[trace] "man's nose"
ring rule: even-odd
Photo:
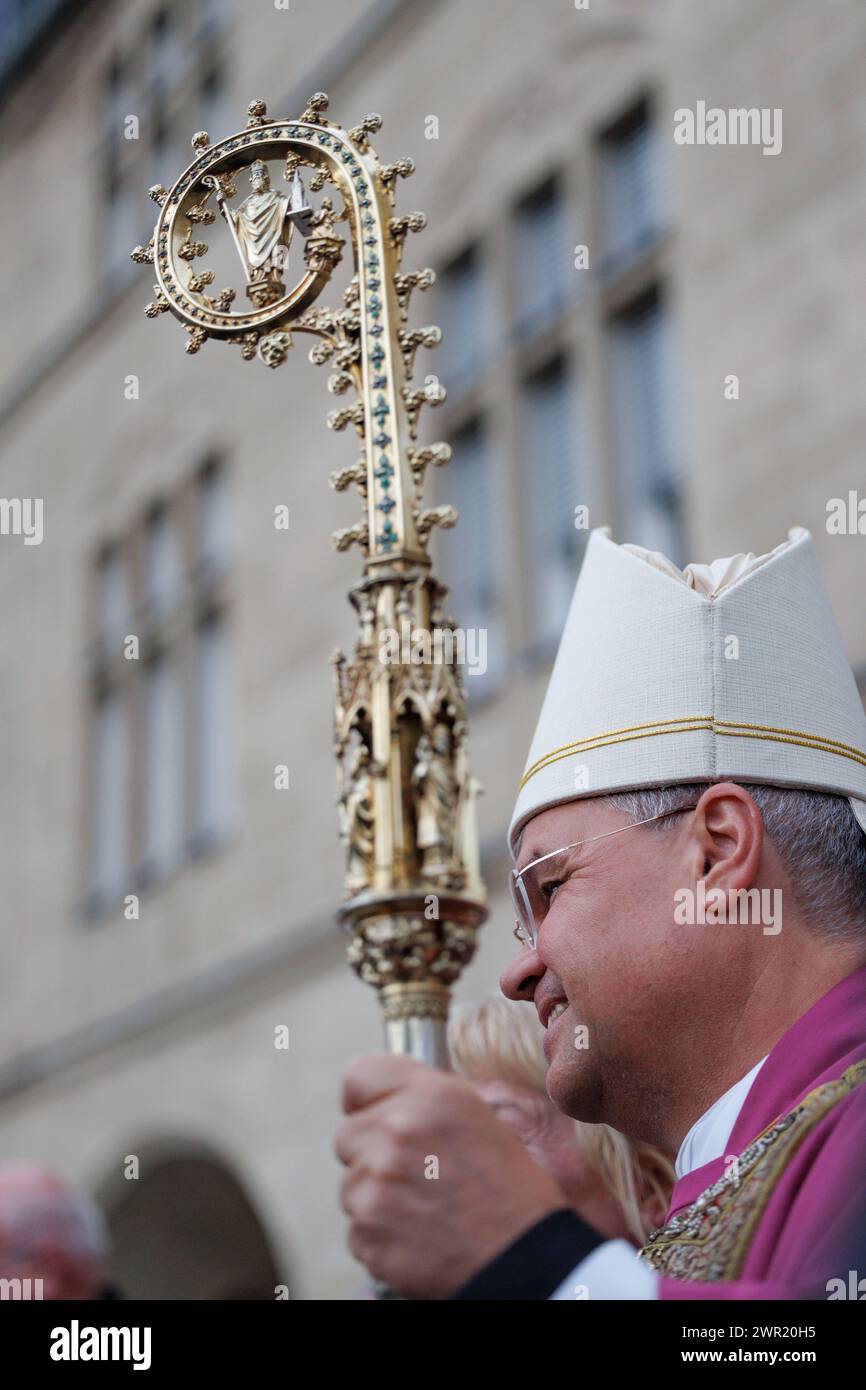
[[[531,1001],[536,987],[545,971],[545,966],[536,949],[525,947],[503,970],[500,979],[500,988],[505,996],[516,1001]]]

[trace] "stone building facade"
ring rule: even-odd
[[[827,500],[866,490],[863,462],[866,257],[866,99],[859,69],[866,15],[855,0],[816,6],[804,0],[590,0],[590,4],[391,0],[242,5],[226,0],[92,0],[76,6],[33,1],[2,7],[3,356],[0,698],[3,973],[0,977],[0,1155],[42,1158],[100,1197],[114,1234],[114,1275],[132,1295],[180,1297],[345,1297],[359,1282],[344,1245],[331,1143],[345,1061],[381,1045],[375,998],[348,973],[333,919],[342,873],[335,832],[329,655],[353,635],[346,595],[358,558],[332,553],[327,536],[355,515],[327,486],[328,472],[351,461],[348,439],[325,431],[325,379],[300,350],[277,375],[215,343],[187,359],[177,325],[143,317],[151,280],[127,255],[153,228],[147,186],[174,181],[197,128],[219,138],[244,125],[247,101],[262,95],[275,115],[299,115],[310,93],[325,89],[343,126],[379,110],[381,158],[414,157],[417,173],[398,189],[401,210],[424,209],[429,229],[408,243],[406,265],[436,267],[439,281],[412,321],[443,323],[445,342],[422,363],[449,391],[426,436],[456,445],[435,500],[456,502],[465,519],[438,552],[460,621],[487,632],[487,669],[468,676],[491,918],[457,997],[489,993],[511,948],[503,836],[588,521],[688,559],[773,548],[795,523],[813,530],[855,670],[866,671],[863,536],[827,533]],[[674,113],[698,106],[782,111],[783,147],[677,145]],[[15,527],[14,499],[42,499],[41,545]]]

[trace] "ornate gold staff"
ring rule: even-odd
[[[474,952],[477,930],[487,915],[479,863],[474,800],[480,788],[469,772],[464,688],[459,659],[464,636],[443,608],[447,590],[432,574],[427,542],[434,526],[453,527],[458,517],[453,507],[423,508],[421,497],[426,468],[449,462],[448,445],[417,446],[419,410],[445,399],[442,387],[410,387],[416,350],[440,342],[438,327],[406,328],[411,292],[434,284],[432,270],[400,272],[405,238],[427,225],[423,213],[395,216],[395,181],[415,170],[409,158],[382,166],[368,138],[382,126],[374,114],[347,131],[325,117],[329,98],[317,92],[298,121],[271,121],[262,100],[251,102],[246,130],[213,145],[204,131],[191,140],[197,156],[169,191],[159,185],[149,190],[161,213],[149,245],[132,251],[133,260],[155,266],[154,298],[144,311],[151,318],[170,310],[187,327],[186,351],[196,353],[208,337],[239,344],[244,359],[260,358],[273,368],[285,361],[295,330],[317,336],[310,360],[333,365],[328,389],[341,396],[354,387],[359,398],[327,418],[332,429],[354,425],[364,450],[355,463],[330,477],[339,492],[355,483],[366,503],[365,518],[333,535],[338,551],[357,543],[365,557],[363,578],[349,593],[360,625],[353,659],[333,656],[340,834],[346,853],[345,898],[338,917],[350,937],[347,955],[360,977],[380,991],[388,1049],[446,1066],[445,1025],[451,986]],[[217,219],[209,200],[215,192],[245,275],[248,306],[237,308],[234,288],[209,295],[215,272],[192,267],[210,248],[196,234]],[[339,310],[312,306],[342,257],[341,222],[349,226],[355,270]],[[303,235],[304,275],[288,290],[285,281],[293,228]],[[327,195],[316,212],[305,205],[300,170],[308,169],[311,193],[329,186],[344,200],[339,211]],[[270,165],[278,160],[292,193],[271,188]],[[231,207],[240,175],[249,174],[252,190],[237,207]]]

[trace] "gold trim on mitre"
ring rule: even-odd
[[[666,734],[706,731],[722,736],[752,738],[807,747],[844,757],[866,767],[866,752],[852,745],[804,731],[747,723],[737,723],[698,715],[632,726],[605,732],[554,749],[535,762],[525,773],[519,785],[521,791],[535,774],[555,762],[570,756],[619,743]]]

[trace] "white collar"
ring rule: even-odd
[[[725,1147],[753,1082],[765,1061],[766,1056],[719,1098],[695,1122],[683,1140],[676,1158],[675,1167],[677,1177],[681,1178],[710,1161],[724,1155]]]

